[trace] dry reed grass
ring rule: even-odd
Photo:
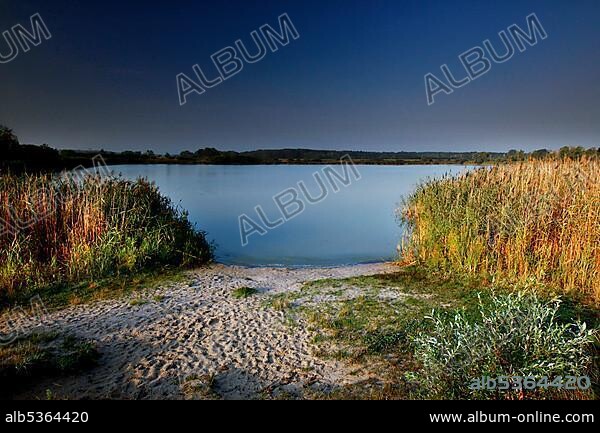
[[[213,253],[203,233],[195,230],[189,222],[186,214],[174,207],[168,199],[162,196],[154,185],[142,179],[133,182],[118,178],[104,178],[89,176],[80,181],[48,175],[0,176],[0,222],[14,229],[0,234],[0,297],[12,296],[19,292],[34,292],[39,288],[86,279],[135,272],[143,268],[176,265],[200,264],[210,260]]]
[[[427,181],[407,200],[402,211],[402,219],[409,229],[409,235],[402,247],[403,258],[446,270],[482,275],[493,280],[520,284],[538,282],[558,288],[563,292],[582,294],[598,303],[600,299],[600,159],[586,157],[577,160],[565,159],[534,160],[479,169],[459,176]]]

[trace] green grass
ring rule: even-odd
[[[182,388],[185,398],[191,400],[201,399],[204,400],[208,399],[213,400],[221,399],[215,389],[216,383],[216,374],[205,374],[203,375],[192,375],[184,378],[182,382]]]
[[[130,301],[130,306],[136,307],[137,306],[141,306],[145,305],[149,303],[149,301],[145,299],[138,298]]]
[[[151,292],[155,289],[165,285],[188,281],[185,271],[178,269],[139,272],[135,275],[124,275],[96,280],[83,281],[75,284],[58,284],[46,287],[38,292],[47,310],[55,310],[75,305],[110,299],[115,299],[132,295],[145,296],[145,292]],[[29,292],[25,292],[12,298],[10,302],[0,303],[0,314],[16,306],[21,306],[25,309],[29,308]],[[155,302],[161,302],[163,297],[152,295],[151,299]]]
[[[68,335],[62,336],[52,333],[38,333],[19,338],[10,344],[0,347],[0,380],[2,384],[0,391],[0,398],[10,398],[16,393],[26,390],[30,384],[40,380],[79,372],[94,366],[99,356],[93,344]]]
[[[416,268],[407,268],[395,273],[338,280],[322,280],[308,285],[302,290],[309,294],[323,293],[324,288],[331,287],[337,289],[331,292],[338,300],[320,305],[304,307],[312,322],[331,331],[336,338],[366,348],[368,353],[378,348],[392,348],[391,341],[399,343],[402,339],[398,336],[405,333],[407,327],[413,326],[413,320],[421,318],[430,312],[432,308],[455,308],[475,305],[476,299],[475,288],[482,287],[473,281],[434,277],[427,275]],[[344,294],[348,294],[349,289],[353,299],[344,299]],[[345,291],[339,289],[345,287]]]
[[[509,294],[514,288],[492,286],[482,280],[466,276],[458,277],[448,274],[432,273],[418,266],[400,267],[397,273],[341,279],[325,279],[306,284],[300,290],[272,296],[265,302],[268,306],[284,312],[291,323],[305,322],[315,334],[313,341],[316,347],[316,353],[321,357],[343,361],[361,370],[366,370],[372,378],[354,385],[337,387],[331,394],[307,394],[308,398],[369,399],[392,399],[415,398],[420,396],[419,388],[413,379],[421,367],[414,357],[413,338],[421,332],[427,332],[431,325],[425,318],[431,314],[432,310],[450,312],[459,309],[471,320],[478,320],[480,316],[479,295],[483,303],[491,302],[493,294]],[[600,325],[600,311],[565,297],[559,313],[564,321],[585,320],[590,328]]]
[[[252,296],[260,292],[256,289],[248,287],[241,287],[236,289],[232,292],[233,297],[237,299],[244,299]]]

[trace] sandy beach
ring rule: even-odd
[[[169,398],[174,399],[197,398],[247,399],[258,398],[301,397],[305,391],[326,392],[336,387],[359,380],[359,375],[348,366],[336,361],[321,359],[315,355],[311,342],[313,334],[300,322],[290,326],[283,313],[265,305],[271,295],[299,290],[305,282],[327,278],[341,278],[390,272],[394,270],[394,264],[380,263],[328,268],[249,268],[217,264],[187,272],[185,282],[173,283],[130,297],[75,306],[51,313],[41,330],[70,335],[93,342],[101,355],[97,366],[83,374],[58,378],[38,384],[21,397],[41,397],[49,389],[56,398],[114,398],[137,399]],[[255,288],[258,294],[237,300],[232,291],[242,287]]]

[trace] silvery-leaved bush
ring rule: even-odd
[[[473,379],[484,377],[494,378],[503,376],[518,377],[550,378],[589,375],[592,364],[591,345],[596,332],[582,323],[560,321],[559,316],[560,300],[545,301],[532,294],[517,293],[506,295],[492,295],[489,302],[482,302],[480,297],[479,310],[474,318],[462,310],[453,314],[434,312],[428,318],[432,325],[430,331],[418,333],[414,340],[416,358],[422,365],[422,373],[417,376],[427,397],[460,399],[487,398],[527,398],[522,390],[503,391],[484,389],[470,389],[469,385]],[[545,390],[534,390],[539,393]]]

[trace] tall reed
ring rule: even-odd
[[[548,160],[534,160],[479,169],[455,177],[447,176],[438,180],[430,180],[421,185],[405,203],[401,213],[403,222],[408,228],[408,237],[402,247],[403,260],[416,261],[441,269],[470,274],[479,274],[491,279],[519,283],[535,281],[554,286],[566,292],[579,292],[600,303],[600,159],[583,158],[578,160],[556,158]]]
[[[37,289],[52,285],[133,272],[152,267],[189,265],[204,263],[212,259],[212,251],[203,233],[195,230],[188,220],[187,215],[172,205],[170,200],[161,195],[156,186],[145,180],[129,181],[119,178],[103,178],[92,176],[77,180],[48,174],[20,176],[1,175],[0,183],[0,227],[12,227],[9,231],[0,232],[0,297],[11,296],[24,291],[33,292]]]

